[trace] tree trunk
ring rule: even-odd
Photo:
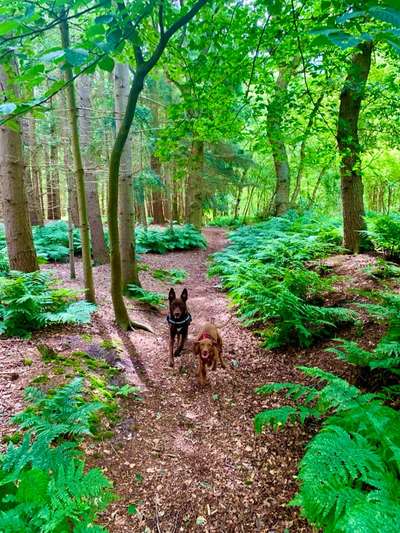
[[[290,78],[298,64],[299,60],[297,57],[293,59],[292,64],[288,67],[280,69],[276,83],[274,95],[268,106],[267,119],[267,133],[271,148],[274,163],[276,179],[275,204],[274,209],[276,216],[280,216],[287,212],[289,205],[290,183],[290,169],[286,147],[283,138],[284,138],[283,127],[284,109],[287,103],[287,89]]]
[[[127,285],[132,284],[140,286],[135,251],[135,223],[134,200],[132,165],[132,159],[131,136],[129,136],[123,149],[120,162],[119,177],[119,226],[120,244],[122,285],[123,292],[127,289]],[[129,93],[130,82],[129,77],[129,68],[128,64],[117,63],[114,72],[115,96],[115,105],[116,125],[118,130],[121,125],[127,104]]]
[[[353,55],[346,80],[340,96],[340,103],[337,132],[337,139],[341,161],[340,169],[343,212],[344,237],[343,241],[344,247],[353,253],[358,253],[360,249],[361,231],[365,228],[363,194],[363,187],[361,171],[360,148],[358,134],[358,123],[361,106],[369,73],[371,62],[372,42],[362,42],[357,47],[357,52]]]
[[[202,226],[202,211],[203,189],[204,185],[203,180],[204,150],[204,141],[193,140],[189,165],[189,173],[187,181],[185,204],[185,221],[199,228]]]
[[[65,80],[68,82],[67,90],[68,112],[70,125],[73,157],[74,161],[78,199],[82,253],[84,280],[87,301],[95,302],[95,292],[93,278],[91,259],[89,231],[87,208],[84,174],[79,138],[78,117],[72,68],[66,63],[64,67]],[[62,45],[65,50],[70,47],[69,31],[66,10],[62,9],[60,26]]]
[[[165,218],[163,210],[163,203],[161,185],[162,180],[161,173],[161,163],[158,157],[152,154],[150,158],[150,166],[154,173],[159,177],[160,181],[160,186],[155,188],[151,192],[152,214],[154,224],[165,224]]]
[[[90,77],[86,75],[82,75],[78,81],[79,107],[79,115],[80,135],[84,166],[85,185],[88,211],[88,215],[91,239],[91,244],[93,260],[95,265],[99,265],[107,263],[109,259],[104,237],[104,233],[101,215],[96,173],[93,169],[93,163],[91,155],[91,121],[90,117],[91,113],[90,81]]]
[[[24,125],[24,129],[26,141],[26,150],[28,163],[26,167],[25,173],[26,195],[27,193],[30,221],[32,226],[43,226],[43,215],[41,207],[40,194],[40,176],[37,158],[38,154],[38,146],[36,141],[35,128],[35,121],[28,119]]]
[[[51,117],[50,132],[50,166],[47,175],[47,189],[48,211],[47,218],[50,220],[60,220],[61,216],[61,208],[59,176],[58,159],[58,147],[59,141],[57,135],[57,129],[54,117]]]
[[[323,100],[324,94],[321,94],[315,102],[312,110],[310,114],[308,122],[303,135],[300,148],[299,159],[299,163],[296,178],[295,185],[290,202],[292,206],[295,205],[299,196],[301,188],[301,183],[303,175],[305,159],[305,154],[306,142],[310,134],[316,114],[317,114]]]
[[[26,272],[38,271],[38,265],[33,241],[26,194],[24,186],[24,165],[22,151],[22,141],[21,134],[4,125],[0,127],[0,171],[1,191],[5,229],[9,262],[11,269]],[[0,64],[0,86],[13,92],[17,98],[16,87],[10,84],[5,67]],[[14,68],[13,64],[9,63],[9,68]]]
[[[73,174],[71,171],[72,163],[72,157],[70,143],[70,133],[68,125],[65,121],[60,120],[62,136],[63,157],[64,167],[64,175],[67,188],[67,203],[69,212],[68,215],[71,219],[72,225],[76,227],[80,227],[79,218],[78,200],[77,198],[76,185]],[[60,95],[60,103],[61,109],[66,110],[67,108],[65,93],[61,90]]]

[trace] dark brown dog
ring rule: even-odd
[[[216,370],[217,366],[217,362],[219,362],[221,367],[225,369],[226,367],[222,357],[222,353],[223,345],[221,337],[216,326],[210,323],[206,323],[202,328],[200,333],[194,344],[194,353],[199,356],[199,365],[198,378],[201,385],[205,385],[207,378],[207,367],[211,367],[211,370]]]
[[[186,288],[182,291],[180,298],[177,298],[174,289],[171,288],[168,295],[169,303],[169,314],[167,317],[167,321],[170,327],[170,342],[169,346],[170,358],[170,366],[174,367],[174,357],[178,357],[180,356],[187,338],[189,325],[192,319],[187,307],[188,292]],[[174,353],[174,350],[175,337],[177,337],[177,347]]]

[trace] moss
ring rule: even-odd
[[[23,363],[24,366],[31,366],[33,364],[33,360],[29,358],[24,358]]]
[[[34,384],[44,384],[49,382],[50,380],[48,375],[46,374],[41,374],[43,375],[39,375],[32,380],[31,383]]]

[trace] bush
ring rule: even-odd
[[[31,332],[53,324],[84,324],[89,322],[90,318],[96,307],[92,304],[84,301],[76,301],[77,294],[68,289],[56,287],[56,282],[48,272],[42,272],[24,273],[12,271],[6,276],[0,278],[0,333],[9,336],[16,336],[26,338],[30,336]]]
[[[265,411],[255,416],[255,429],[259,433],[265,425],[271,425],[276,429],[286,424],[297,421],[303,423],[310,418],[320,419],[330,413],[323,423],[322,430],[312,439],[300,464],[299,478],[300,490],[290,504],[302,507],[302,512],[313,525],[326,531],[337,532],[351,532],[356,531],[393,533],[400,525],[400,506],[398,498],[400,491],[399,471],[400,467],[400,414],[384,404],[382,396],[362,392],[339,377],[316,368],[303,368],[302,371],[308,376],[327,382],[322,389],[291,383],[268,384],[258,389],[259,394],[269,394],[285,391],[288,398],[292,399],[295,404]]]
[[[61,221],[48,222],[45,226],[37,226],[33,228],[33,237],[37,255],[51,262],[64,262],[68,260],[69,253],[68,230],[67,222],[59,220]],[[79,229],[74,229],[74,252],[81,252]]]
[[[172,284],[181,284],[186,280],[187,276],[187,272],[183,269],[172,269],[168,270],[164,269],[154,269],[152,272],[152,277],[159,280]]]
[[[376,251],[380,252],[392,258],[396,258],[400,257],[400,214],[394,213],[384,215],[375,213],[370,213],[367,219],[368,230],[364,231],[373,244]]]
[[[151,306],[156,307],[164,306],[166,298],[164,294],[152,291],[149,291],[140,287],[136,285],[128,285],[128,290],[127,295],[134,300],[147,304]]]
[[[230,234],[231,244],[224,250],[213,255],[213,263],[209,270],[209,275],[218,275],[246,325],[259,326],[261,335],[266,338],[266,345],[272,349],[294,342],[302,346],[308,346],[317,338],[331,333],[338,324],[355,321],[356,313],[347,309],[321,306],[324,294],[330,290],[330,282],[304,267],[305,262],[323,257],[340,250],[340,225],[335,221],[310,213],[300,216],[290,212],[284,217],[270,219],[266,222],[249,227],[243,227]]]
[[[205,248],[207,243],[200,231],[190,224],[180,227],[169,228],[165,230],[148,230],[138,227],[136,231],[137,254],[150,252],[163,254],[169,251],[178,250],[184,250],[200,248]]]
[[[26,398],[31,404],[26,410],[14,417],[13,421],[25,432],[21,444],[17,446],[10,442],[5,453],[0,460],[0,531],[19,533],[25,531],[49,533],[56,531],[64,532],[81,531],[105,532],[105,529],[94,525],[97,514],[103,511],[114,498],[111,490],[112,484],[99,469],[92,468],[86,471],[85,464],[79,446],[83,438],[90,434],[90,418],[103,406],[99,402],[86,402],[83,395],[83,378],[78,378],[47,396],[38,389],[30,388],[26,389]]]

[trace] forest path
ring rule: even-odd
[[[112,533],[127,532],[182,532],[202,531],[223,533],[234,532],[259,532],[312,531],[299,517],[297,510],[285,505],[297,488],[295,481],[296,467],[308,437],[301,427],[276,434],[271,431],[260,437],[254,434],[252,417],[264,407],[274,405],[274,399],[258,397],[254,392],[255,387],[269,381],[299,379],[292,357],[277,356],[260,348],[258,340],[231,315],[226,297],[216,286],[218,280],[207,279],[207,257],[227,244],[224,230],[208,229],[204,232],[208,242],[208,249],[158,255],[148,254],[142,258],[149,266],[159,268],[184,268],[188,274],[187,282],[175,288],[178,293],[185,285],[189,293],[188,305],[193,317],[185,352],[177,361],[174,369],[168,368],[168,329],[165,310],[160,313],[148,312],[129,307],[135,318],[151,325],[157,336],[137,331],[120,336],[146,386],[142,402],[130,402],[112,439],[95,445],[92,462],[106,469],[106,474],[113,480],[120,499],[111,505],[104,518],[104,523]],[[196,382],[197,361],[191,350],[191,345],[203,322],[210,319],[224,326],[221,330],[228,369],[208,373],[211,384],[202,388]],[[169,285],[154,279],[145,271],[141,277],[145,288],[167,293]],[[128,516],[127,507],[133,504],[139,511],[133,516]],[[106,273],[109,267],[98,267]],[[97,287],[104,287],[98,278]]]

